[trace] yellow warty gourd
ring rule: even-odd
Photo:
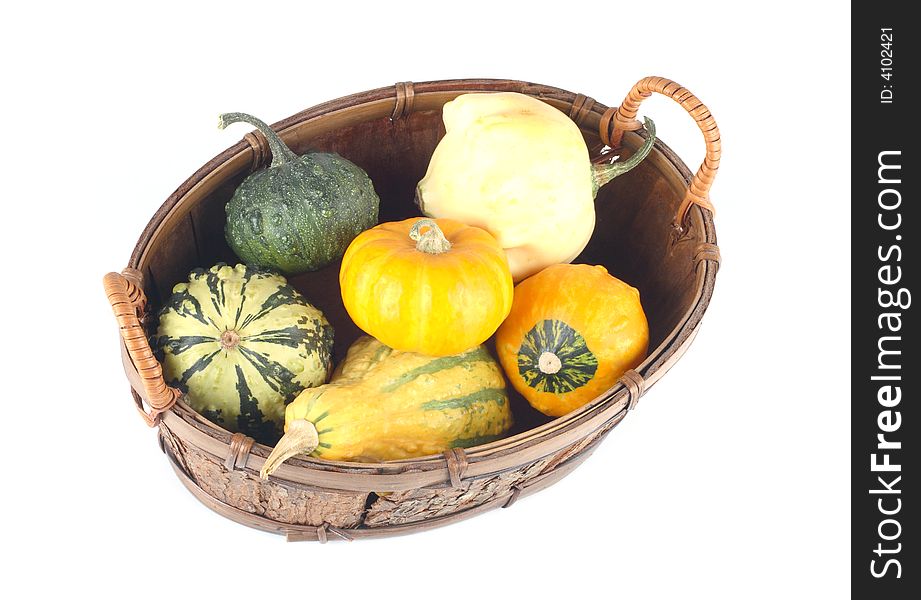
[[[641,149],[623,163],[592,165],[583,136],[573,121],[559,110],[533,97],[512,92],[463,94],[443,106],[443,117],[446,133],[434,152],[426,174],[417,187],[417,204],[427,216],[452,219],[488,230],[506,251],[512,276],[518,281],[552,264],[571,262],[588,243],[595,225],[594,198],[599,187],[635,166],[649,153],[655,138],[654,124],[647,118],[646,125],[649,136]]]
[[[330,460],[366,462],[402,459],[440,453],[454,447],[467,447],[491,441],[506,432],[513,423],[502,370],[483,345],[460,354],[438,358],[416,353],[396,351],[367,335],[354,343],[328,384],[306,390],[287,406],[285,413],[285,433],[265,462],[260,474],[265,478],[289,458],[298,454],[306,454]]]

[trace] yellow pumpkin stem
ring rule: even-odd
[[[261,479],[266,479],[286,460],[298,454],[310,454],[319,444],[317,429],[313,423],[304,419],[296,419],[287,424],[286,431],[266,460],[260,472]]]
[[[446,238],[436,222],[432,219],[423,218],[414,223],[409,233],[410,238],[416,242],[416,250],[431,254],[440,254],[448,251],[452,246],[451,242]],[[429,227],[424,233],[421,231],[423,227]]]

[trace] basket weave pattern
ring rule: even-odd
[[[339,528],[378,527],[407,524],[450,515],[493,501],[502,501],[502,505],[510,505],[531,482],[550,475],[558,467],[574,457],[586,458],[585,449],[601,439],[619,420],[608,423],[575,443],[547,457],[495,475],[463,482],[461,486],[425,487],[379,495],[372,492],[350,492],[326,490],[303,485],[260,480],[256,470],[242,466],[230,469],[217,457],[201,451],[172,434],[167,426],[161,425],[160,432],[164,447],[177,468],[212,498],[229,506],[273,521],[316,528],[326,525]]]
[[[178,477],[197,498],[217,512],[246,525],[285,535],[291,540],[328,540],[401,534],[446,524],[512,503],[559,480],[589,456],[599,442],[635,407],[641,396],[679,359],[694,337],[710,299],[720,258],[710,211],[709,190],[719,162],[719,132],[707,108],[683,87],[663,78],[646,78],[635,85],[620,109],[610,109],[588,97],[547,86],[508,80],[456,80],[414,84],[407,82],[318,105],[273,126],[298,154],[312,148],[339,152],[368,171],[382,199],[381,221],[412,215],[411,194],[442,132],[441,105],[464,92],[509,91],[531,94],[566,112],[582,129],[595,161],[607,160],[611,152],[629,155],[643,140],[633,125],[640,101],[656,91],[685,106],[706,136],[707,158],[695,177],[660,140],[644,164],[599,192],[597,233],[577,262],[616,263],[625,279],[639,283],[650,318],[652,349],[648,358],[599,398],[565,416],[553,420],[533,418],[507,438],[466,450],[454,449],[437,456],[375,464],[344,463],[297,457],[283,464],[267,482],[257,475],[270,448],[216,426],[188,408],[178,391],[167,386],[145,337],[146,311],[153,310],[192,267],[233,258],[222,237],[223,204],[243,177],[267,163],[272,156],[263,136],[255,131],[201,168],[168,199],[145,228],[125,272],[108,274],[103,282],[123,337],[122,356],[134,400],[148,425],[159,427],[159,440]],[[337,352],[358,335],[339,304],[336,267],[291,280],[293,285],[310,291],[337,330]]]

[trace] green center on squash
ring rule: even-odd
[[[588,347],[582,335],[564,321],[546,319],[537,323],[525,336],[517,356],[519,373],[526,383],[537,391],[561,394],[568,393],[588,383],[594,376],[598,366],[598,360]]]

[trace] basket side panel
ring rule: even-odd
[[[364,520],[364,524],[369,527],[382,527],[406,524],[445,516],[470,509],[509,495],[516,488],[525,487],[531,481],[544,474],[548,473],[571,458],[578,456],[591,445],[605,436],[620,420],[614,420],[570,446],[554,454],[512,470],[487,478],[474,480],[460,487],[423,488],[402,492],[394,492],[381,497],[372,503]]]
[[[246,512],[278,522],[299,525],[321,526],[327,524],[342,528],[352,528],[360,526],[369,494],[352,492],[309,489],[295,484],[281,485],[275,482],[261,480],[257,473],[243,469],[230,471],[215,457],[184,443],[176,436],[170,435],[165,426],[161,424],[163,441],[176,462],[195,483],[209,495],[226,504]]]
[[[554,454],[495,475],[466,481],[459,487],[437,486],[380,494],[334,490],[262,480],[253,469],[228,470],[220,459],[189,444],[170,432],[167,426],[161,423],[161,440],[177,468],[208,496],[227,506],[242,511],[239,521],[245,520],[244,513],[261,517],[281,526],[277,531],[283,531],[285,525],[320,527],[328,525],[345,529],[382,529],[419,524],[460,514],[511,497],[572,461],[580,462],[607,433],[621,421],[620,417]]]

